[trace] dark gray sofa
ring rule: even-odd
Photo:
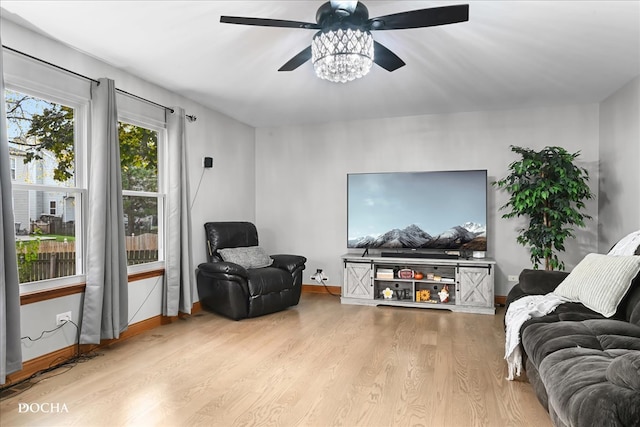
[[[640,273],[633,281],[631,287],[611,318],[606,318],[578,303],[566,303],[559,306],[550,314],[526,321],[519,330],[526,374],[540,402],[547,410],[555,426],[640,426]],[[507,298],[507,308],[514,301],[526,295],[543,295],[553,291],[568,274],[564,272],[553,272],[538,270],[523,270],[519,277],[519,283],[513,287]]]

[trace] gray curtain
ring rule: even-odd
[[[90,145],[87,250],[86,284],[80,340],[80,344],[98,344],[100,340],[117,338],[127,328],[128,305],[127,257],[125,247],[120,156],[115,84],[113,80],[103,78],[91,85],[91,117],[92,137]]]
[[[2,98],[0,102],[0,238],[0,384],[6,384],[6,375],[22,369],[22,358],[20,334],[20,308],[19,285],[16,254],[14,220],[12,201],[12,195],[6,113],[6,107],[4,98],[3,63],[2,52],[0,49],[0,94]]]
[[[185,111],[181,108],[175,108],[173,113],[167,111],[168,157],[169,161],[167,174],[168,188],[167,194],[166,251],[163,303],[163,316],[175,316],[180,312],[190,314],[193,304],[194,282],[194,271],[192,263],[191,232],[191,222],[189,201],[190,197],[187,169],[187,160],[185,126]]]

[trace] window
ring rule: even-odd
[[[11,180],[14,181],[16,180],[16,172],[17,160],[15,157],[11,157],[10,160],[10,172]]]
[[[6,89],[5,95],[9,149],[11,155],[12,195],[18,260],[19,280],[20,284],[79,275],[83,273],[81,227],[82,212],[81,204],[85,191],[82,187],[76,163],[78,155],[83,126],[80,119],[84,106],[71,101],[49,98],[44,95],[31,93],[27,90],[16,90]]]
[[[90,97],[90,84],[87,80],[5,51],[4,73],[6,113],[12,185],[12,191],[21,293],[34,292],[84,282],[86,231],[88,142],[87,138]],[[120,127],[124,216],[129,264],[132,273],[161,267],[163,260],[163,229],[165,202],[163,191],[162,167],[165,136],[165,110],[125,94],[116,93],[120,121]]]
[[[128,265],[143,264],[161,260],[163,257],[161,251],[162,247],[160,243],[164,197],[160,190],[159,157],[158,147],[165,133],[160,129],[152,129],[123,121],[120,121],[119,126],[120,152],[122,176],[125,235]]]

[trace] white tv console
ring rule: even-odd
[[[488,314],[495,314],[494,291],[495,260],[485,258],[480,259],[454,258],[448,259],[426,258],[401,258],[373,256],[361,256],[357,254],[347,254],[342,256],[344,268],[341,303],[374,306],[381,305],[441,309],[462,312]],[[402,269],[408,269],[422,274],[423,278],[399,278],[397,272]],[[449,302],[441,302],[438,294],[446,284],[449,291]],[[425,301],[417,300],[416,292],[420,293],[421,290],[429,290],[430,298]],[[387,288],[392,291],[392,298],[385,298],[382,292]],[[388,270],[395,270],[391,278]]]

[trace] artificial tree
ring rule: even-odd
[[[575,165],[574,160],[581,155],[579,151],[572,154],[561,147],[548,146],[540,151],[514,146],[510,149],[521,156],[520,160],[515,161],[509,165],[509,174],[504,178],[494,182],[493,185],[505,190],[510,194],[510,200],[499,209],[509,209],[502,218],[510,218],[524,216],[529,218],[528,227],[520,230],[517,241],[530,250],[530,256],[534,269],[538,268],[539,262],[544,259],[545,270],[564,269],[564,262],[559,260],[557,253],[565,250],[564,243],[568,237],[574,237],[573,226],[585,227],[584,220],[592,217],[580,211],[585,208],[584,201],[594,197],[588,186],[589,175],[586,169]]]

